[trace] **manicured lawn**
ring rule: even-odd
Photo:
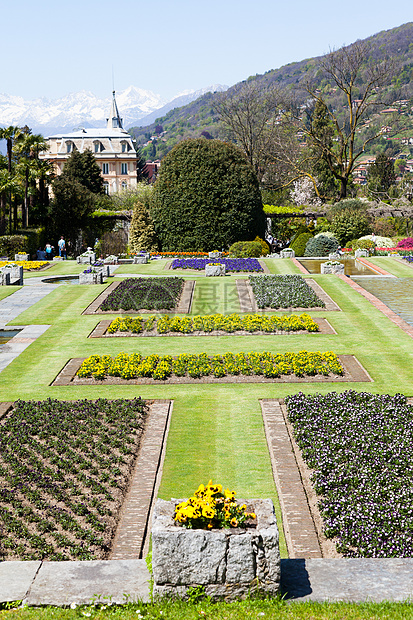
[[[313,276],[341,308],[343,312],[327,312],[321,309],[310,315],[326,317],[337,331],[337,335],[303,334],[268,336],[230,336],[192,337],[87,339],[88,335],[100,320],[100,316],[82,316],[82,312],[107,285],[91,286],[60,286],[37,304],[19,315],[11,324],[50,324],[50,328],[0,374],[0,400],[57,398],[73,400],[81,398],[131,398],[139,395],[143,398],[169,398],[174,400],[172,419],[160,492],[161,498],[186,497],[202,482],[208,482],[209,478],[235,489],[239,497],[276,497],[259,405],[260,398],[279,398],[301,391],[310,394],[351,389],[380,393],[413,395],[413,356],[412,339],[391,322],[365,299],[336,276]],[[209,354],[251,350],[279,352],[304,350],[313,351],[333,351],[338,354],[355,354],[375,381],[371,383],[300,384],[299,389],[295,384],[157,385],[137,387],[132,385],[102,386],[51,387],[50,382],[71,357],[85,357],[95,353],[116,355],[119,351],[164,354],[197,353],[205,351]],[[191,314],[240,312],[235,289],[235,278],[194,278],[185,274],[186,278],[197,280]],[[119,271],[128,267],[128,273],[140,273],[170,275],[161,268],[166,261],[157,261],[147,266],[120,266]],[[290,260],[266,260],[273,273],[297,273],[297,268]],[[70,261],[53,266],[54,273],[68,266]],[[391,259],[384,258],[382,266],[390,271]],[[282,553],[287,555],[282,542]],[[104,318],[116,318],[110,314]]]
[[[373,264],[386,270],[393,275],[400,278],[405,277],[413,277],[413,267],[406,262],[405,264],[398,259],[391,257],[372,257],[367,260]]]
[[[4,286],[0,287],[0,300],[4,299],[9,296],[11,295],[18,290],[19,290],[23,287],[17,286]]]
[[[57,276],[77,274],[83,271],[87,266],[83,265],[79,265],[75,260],[66,260],[64,261],[59,261],[51,263],[49,268],[39,271],[24,272],[24,279],[28,278],[39,277],[53,277]]]
[[[410,602],[402,603],[318,603],[310,602],[289,604],[287,601],[276,600],[250,600],[231,603],[220,603],[214,604],[207,601],[192,603],[177,601],[143,604],[130,603],[123,606],[83,606],[73,610],[47,607],[41,608],[29,608],[7,611],[0,611],[0,620],[61,620],[72,620],[85,617],[98,620],[114,618],[121,620],[132,620],[144,618],[150,620],[160,619],[175,620],[198,620],[202,619],[229,620],[262,619],[299,620],[408,620],[413,618],[413,608]]]

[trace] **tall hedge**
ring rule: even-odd
[[[164,157],[151,199],[151,215],[163,251],[206,251],[227,248],[237,241],[252,240],[258,235],[263,237],[265,228],[265,217],[257,178],[241,150],[235,146],[218,140],[208,140],[201,138],[186,140],[178,144]]]
[[[11,260],[14,260],[14,254],[21,252],[27,252],[28,248],[28,237],[24,235],[4,235],[0,237],[0,257],[7,257]]]
[[[297,236],[294,240],[289,247],[294,250],[296,256],[304,256],[304,252],[306,247],[307,242],[313,237],[312,233],[308,232],[304,232]]]

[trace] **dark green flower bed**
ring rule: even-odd
[[[250,276],[249,280],[258,306],[260,308],[298,308],[325,307],[324,303],[308,285],[303,277],[299,275],[264,275],[262,276]]]
[[[63,402],[49,399],[45,401],[16,401],[13,411],[0,421],[0,560],[78,560],[101,559],[106,557],[126,490],[128,479],[136,457],[146,413],[146,404],[141,398],[131,399]]]
[[[170,310],[176,307],[184,285],[184,279],[176,277],[158,277],[156,278],[129,278],[121,282],[109,295],[101,305],[100,309],[104,311],[131,310],[139,310],[143,309],[152,310]]]
[[[297,442],[308,465],[313,471],[313,480],[316,493],[321,496],[319,506],[324,522],[324,530],[327,537],[335,539],[337,550],[347,557],[413,557],[413,407],[407,404],[405,396],[398,394],[391,396],[347,391],[341,394],[333,392],[325,395],[306,396],[302,393],[286,397],[289,418],[292,422]]]

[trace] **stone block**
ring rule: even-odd
[[[149,261],[149,255],[145,254],[146,255],[134,256],[133,259],[133,264],[147,264]]]
[[[280,254],[281,258],[294,258],[295,256],[295,251],[291,249],[283,249],[285,250],[281,250]]]
[[[10,285],[10,272],[8,272],[0,271],[0,285],[4,286],[6,285]]]
[[[208,253],[208,257],[211,259],[218,259],[222,257],[222,252],[218,251],[213,251]]]
[[[368,250],[364,249],[356,249],[355,252],[355,258],[365,257],[369,257],[369,254]]]
[[[83,273],[79,274],[79,284],[102,284],[103,282],[103,275],[102,271],[98,271],[100,272],[92,273]]]
[[[330,261],[339,261],[341,259],[341,255],[339,253],[335,252],[331,253],[330,253],[328,257]]]
[[[344,269],[345,267],[343,263],[341,263],[338,265],[330,265],[327,263],[322,263],[321,266],[321,273],[324,274],[336,274],[343,275],[344,273]]]
[[[205,267],[205,275],[206,277],[215,276],[225,276],[226,272],[226,266],[223,264],[207,264]]]
[[[29,261],[30,259],[30,257],[28,253],[22,253],[18,254],[15,254],[14,260],[17,261]]]
[[[154,595],[158,597],[171,596],[185,597],[188,589],[198,585],[204,586],[206,594],[214,599],[222,598],[229,600],[246,597],[251,591],[261,590],[273,596],[279,591],[280,575],[280,563],[278,530],[272,501],[268,499],[260,500],[238,500],[248,505],[248,510],[254,510],[257,516],[257,526],[253,528],[227,528],[219,530],[190,530],[174,524],[173,517],[175,506],[183,500],[158,500],[154,511],[152,531],[152,564],[154,584]]]

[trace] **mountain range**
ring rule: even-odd
[[[0,126],[6,127],[11,125],[20,126],[28,125],[34,133],[40,133],[46,136],[66,131],[71,131],[78,127],[104,127],[110,107],[111,93],[105,98],[99,98],[91,92],[79,91],[57,99],[40,98],[26,101],[23,97],[6,94],[0,94]],[[177,106],[184,106],[208,92],[223,92],[229,87],[221,85],[214,85],[195,91],[188,91],[178,95],[169,101],[150,91],[131,86],[115,95],[125,129],[133,125],[145,126],[151,124],[157,116],[161,116]]]

